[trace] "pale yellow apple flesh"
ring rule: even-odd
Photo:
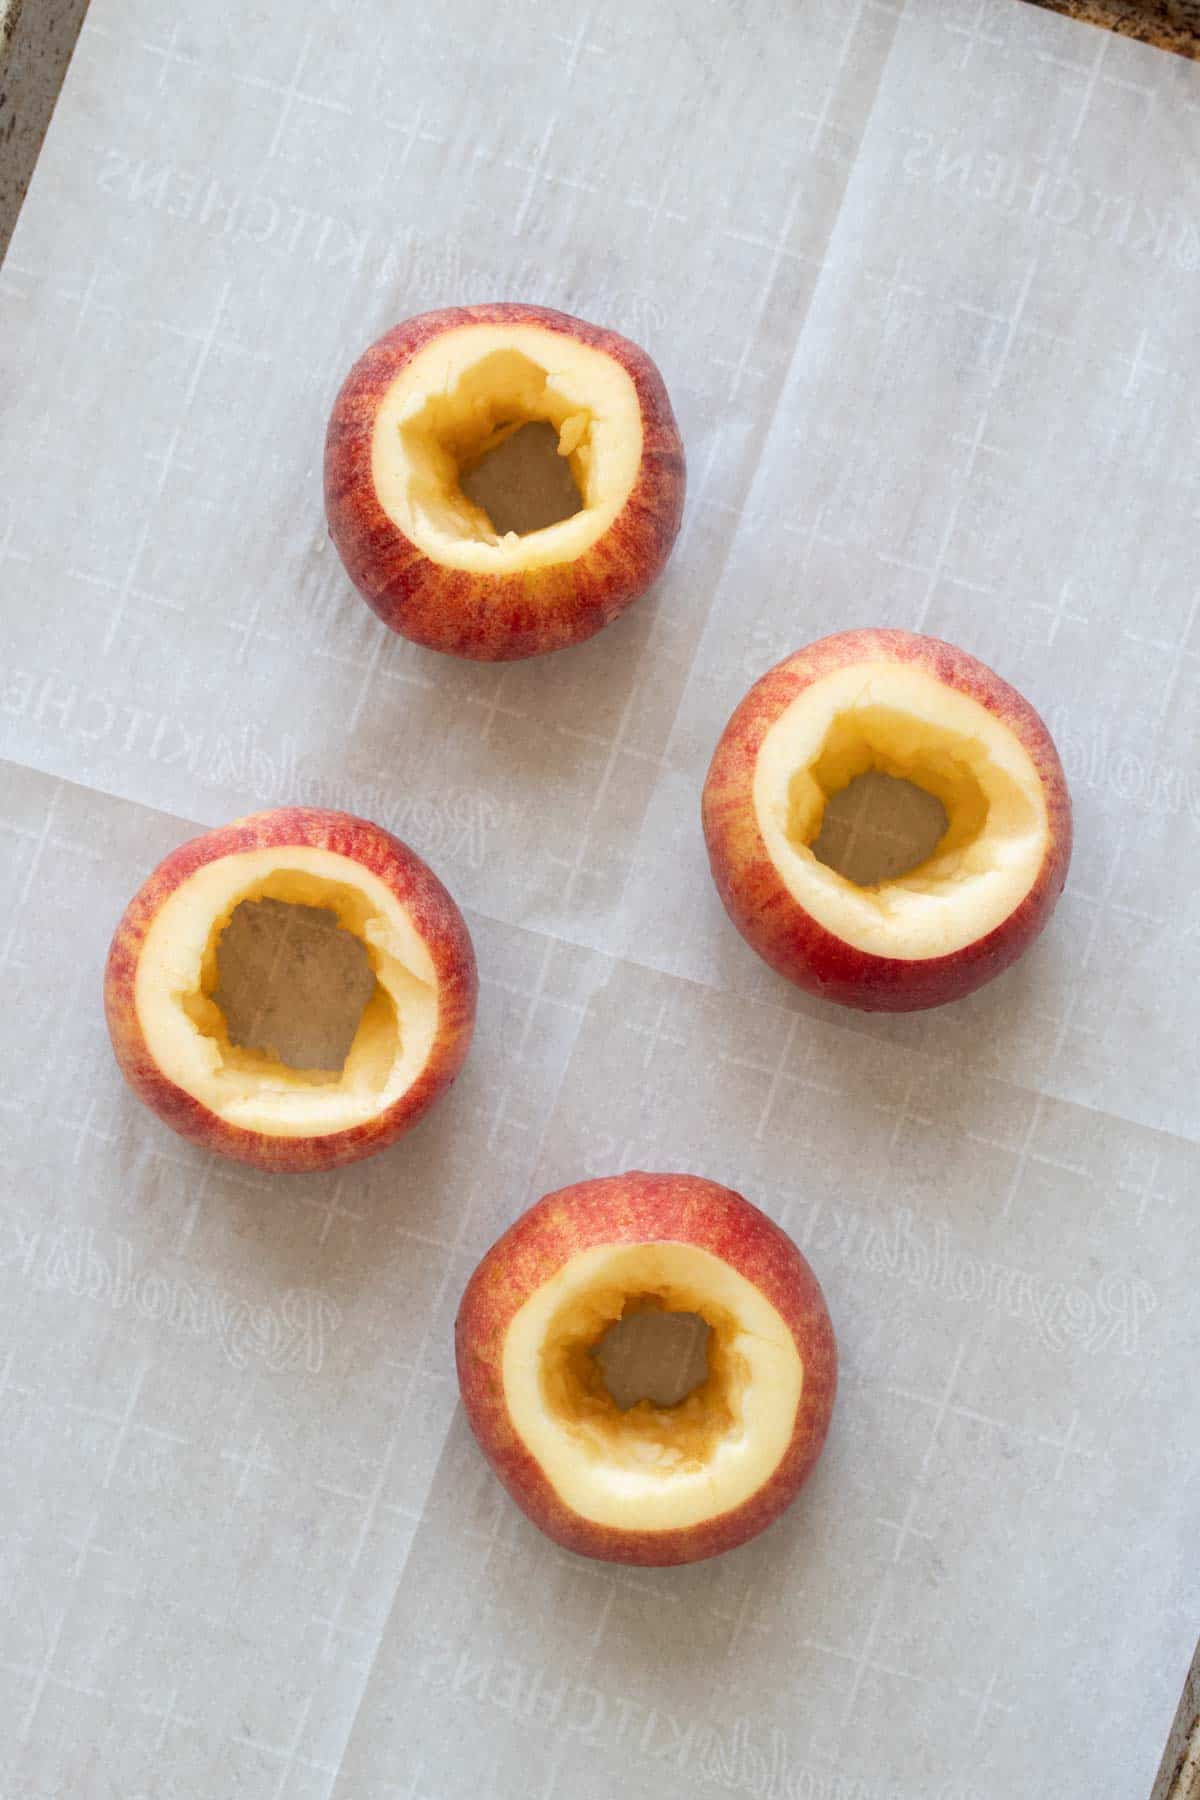
[[[810,683],[770,727],[757,754],[752,799],[764,846],[790,894],[817,923],[846,944],[878,956],[913,960],[950,955],[999,926],[1034,886],[1046,858],[1050,829],[1042,781],[1026,749],[1005,722],[971,697],[911,665],[883,661],[843,667]],[[814,855],[828,801],[870,769],[911,782],[936,797],[946,811],[948,827],[930,856],[903,875],[866,888],[847,879]]]
[[[202,865],[169,894],[149,926],[137,968],[134,992],[137,1017],[149,1056],[164,1076],[226,1123],[266,1136],[310,1138],[359,1126],[389,1108],[421,1074],[434,1043],[438,1012],[437,977],[429,950],[397,896],[365,867],[342,855],[316,847],[271,847],[223,857]],[[341,1070],[292,1068],[270,1049],[234,1043],[218,999],[221,938],[241,904],[265,900],[333,913],[339,927],[363,944],[375,981]]]
[[[711,1252],[683,1242],[659,1242],[594,1246],[571,1258],[524,1302],[508,1326],[503,1351],[504,1398],[512,1427],[566,1507],[596,1525],[646,1531],[684,1529],[736,1508],[761,1490],[790,1448],[805,1374],[792,1332],[760,1289]],[[623,1411],[609,1395],[595,1349],[613,1323],[642,1305],[698,1315],[709,1326],[707,1379],[673,1407],[643,1400]]]
[[[498,575],[575,560],[608,531],[630,495],[639,472],[643,443],[642,410],[632,378],[616,360],[587,344],[539,326],[473,324],[442,333],[408,360],[379,402],[372,438],[372,475],[379,506],[411,542],[441,566]],[[582,504],[572,515],[531,533],[498,533],[488,513],[464,494],[461,480],[516,431],[539,420],[553,426]]]

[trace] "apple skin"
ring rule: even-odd
[[[647,354],[624,337],[554,310],[517,303],[493,303],[426,312],[399,324],[372,345],[353,366],[334,403],[325,443],[325,502],[330,533],[352,583],[385,624],[403,636],[432,649],[481,661],[515,660],[553,651],[586,640],[618,616],[659,578],[680,528],[686,485],[684,449],[662,377]],[[627,371],[638,393],[644,437],[641,465],[630,495],[611,527],[577,560],[493,576],[439,565],[402,533],[377,500],[372,474],[372,436],[379,403],[406,363],[438,335],[472,324],[533,325],[562,334],[609,355]]]
[[[381,1151],[415,1124],[457,1077],[471,1043],[478,984],[473,944],[459,909],[439,879],[413,851],[382,828],[360,817],[326,809],[281,808],[250,815],[183,843],[156,867],[129,903],[111,941],[104,977],[104,1011],[118,1067],[135,1095],[176,1133],[205,1149],[267,1171],[310,1172],[345,1165]],[[350,1129],[311,1137],[274,1137],[231,1125],[169,1079],[150,1056],[136,1012],[135,986],[139,957],[148,930],[166,898],[203,865],[238,852],[303,846],[332,851],[355,861],[385,884],[401,901],[428,947],[438,978],[438,1026],[427,1064],[411,1087],[385,1112]]]
[[[1065,884],[1072,850],[1072,809],[1064,771],[1048,728],[1027,700],[984,663],[943,640],[890,628],[862,628],[824,637],[786,658],[757,681],[736,708],[717,745],[702,792],[702,822],[713,879],[728,916],[747,943],[782,977],[818,996],[858,1010],[900,1012],[933,1008],[967,996],[1013,964],[1046,926]],[[752,788],[758,753],[772,724],[808,685],[846,665],[885,660],[912,664],[979,703],[1004,722],[1026,749],[1041,779],[1049,821],[1049,843],[1042,867],[1028,894],[992,932],[946,956],[911,960],[877,956],[842,941],[803,911],[785,886],[766,849],[755,813]]]
[[[698,1176],[634,1172],[583,1181],[547,1195],[528,1209],[485,1255],[464,1291],[455,1326],[456,1363],[462,1399],[472,1430],[490,1466],[517,1505],[535,1525],[560,1546],[593,1559],[648,1566],[673,1566],[709,1558],[741,1545],[771,1524],[793,1500],[814,1466],[825,1441],[836,1391],[837,1359],[835,1336],[822,1291],[809,1265],[789,1236],[761,1211],[732,1190]],[[732,1510],[678,1530],[634,1531],[592,1522],[565,1506],[511,1424],[504,1397],[502,1361],[507,1326],[530,1295],[572,1257],[591,1247],[665,1241],[697,1245],[725,1261],[765,1295],[789,1327],[804,1365],[803,1389],[789,1446],[772,1475],[754,1495]]]

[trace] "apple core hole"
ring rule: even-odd
[[[815,858],[858,887],[870,887],[898,879],[928,861],[949,828],[949,816],[943,801],[915,782],[870,769],[857,776],[829,799],[822,816],[819,833],[810,846]]]
[[[923,715],[864,700],[831,718],[818,749],[788,777],[785,831],[792,846],[860,892],[882,894],[899,889],[953,900],[961,896],[964,876],[992,866],[1000,843],[1029,830],[1034,820],[1029,798],[993,759],[987,741],[941,726]]]
[[[463,368],[404,418],[399,427],[407,474],[408,502],[419,527],[436,539],[473,541],[497,546],[507,538],[528,536],[572,518],[595,501],[593,412],[556,387],[554,374],[518,350],[496,350]]]
[[[366,945],[341,923],[333,909],[266,898],[244,900],[237,905],[216,944],[216,981],[209,998],[222,1015],[230,1046],[282,1064],[285,1068],[339,1078],[378,985]]]
[[[643,1287],[603,1279],[573,1296],[549,1324],[541,1348],[541,1389],[546,1410],[574,1437],[582,1452],[606,1463],[656,1479],[704,1467],[736,1428],[748,1368],[738,1346],[739,1322],[723,1305],[714,1304],[688,1280],[678,1284],[652,1279]],[[646,1256],[652,1268],[659,1262],[654,1248]]]
[[[711,1326],[696,1312],[676,1312],[645,1304],[628,1311],[606,1330],[589,1352],[599,1366],[605,1389],[618,1410],[623,1413],[644,1400],[657,1407],[673,1407],[685,1400],[708,1380]]]
[[[465,498],[485,513],[495,533],[500,536],[513,532],[520,536],[557,524],[579,512],[584,504],[568,459],[559,453],[560,435],[548,421],[517,422],[516,428],[497,426],[507,434],[468,469],[460,470],[459,483]]]

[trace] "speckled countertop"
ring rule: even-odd
[[[0,255],[2,259],[86,11],[87,0],[0,0]]]
[[[1030,0],[1034,4],[1077,19],[1113,30],[1195,60],[1200,60],[1200,0]]]

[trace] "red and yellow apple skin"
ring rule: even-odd
[[[649,1566],[670,1566],[702,1560],[735,1548],[763,1531],[787,1508],[808,1478],[825,1442],[836,1392],[837,1354],[833,1328],[821,1288],[809,1264],[786,1233],[750,1202],[728,1188],[698,1176],[633,1172],[588,1180],[548,1194],[527,1210],[487,1253],[469,1280],[454,1327],[458,1376],[467,1418],[486,1459],[516,1504],[539,1529],[564,1548],[593,1559]],[[503,1365],[506,1334],[523,1304],[577,1255],[599,1246],[686,1244],[709,1252],[755,1287],[783,1319],[803,1367],[803,1384],[783,1455],[761,1487],[737,1507],[677,1529],[621,1529],[583,1517],[564,1502],[514,1426],[506,1401]]]
[[[545,653],[584,641],[620,615],[656,581],[666,563],[680,528],[686,485],[685,455],[667,391],[656,365],[642,349],[620,335],[554,310],[517,303],[493,303],[431,311],[401,322],[371,346],[353,366],[336,399],[328,425],[324,462],[325,502],[330,533],[352,583],[384,623],[399,634],[431,649],[482,661],[515,660]],[[576,559],[496,575],[445,566],[412,542],[380,503],[373,474],[373,438],[380,401],[408,362],[439,336],[477,325],[536,326],[612,357],[631,378],[639,400],[643,437],[639,471],[623,507],[604,534]]]
[[[863,628],[827,636],[789,656],[756,681],[735,710],[715,749],[702,794],[702,822],[713,879],[727,914],[746,942],[779,974],[810,993],[855,1009],[900,1012],[936,1007],[964,997],[999,975],[1017,960],[1047,925],[1066,881],[1072,848],[1072,807],[1063,767],[1047,726],[1027,700],[985,664],[946,641],[897,629]],[[759,751],[772,726],[805,689],[833,671],[883,661],[912,665],[978,703],[1010,730],[1030,757],[1040,780],[1048,824],[1045,852],[1036,878],[1019,904],[991,932],[949,954],[915,959],[874,955],[839,938],[806,913],[790,893],[765,845],[752,794]]]
[[[456,1078],[468,1052],[473,1031],[478,983],[473,945],[463,916],[441,881],[409,847],[372,822],[336,810],[283,807],[250,815],[185,842],[158,865],[134,896],[115,930],[103,976],[105,1015],[116,1061],[128,1085],[141,1101],[175,1132],[202,1148],[267,1171],[304,1172],[323,1170],[360,1160],[387,1147],[419,1121]],[[145,938],[164,903],[203,866],[240,853],[313,848],[345,857],[373,875],[397,898],[427,947],[437,974],[437,1019],[433,1044],[419,1076],[388,1110],[348,1130],[313,1136],[272,1136],[233,1126],[169,1079],[151,1056],[138,1014],[135,987]]]

